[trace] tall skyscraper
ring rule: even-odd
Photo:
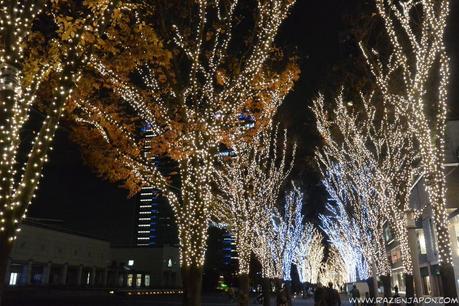
[[[140,199],[138,207],[138,211],[136,241],[137,246],[157,246],[157,233],[158,223],[159,215],[158,217],[159,195],[160,191],[152,187],[143,187],[140,194]]]
[[[165,198],[161,194],[162,191],[150,186],[144,186],[141,190],[137,212],[137,216],[135,232],[136,239],[135,244],[140,247],[153,247],[168,244],[172,245],[177,244],[178,240],[172,212]],[[143,151],[144,158],[151,162],[156,167],[162,171],[170,172],[173,166],[167,159],[154,156],[151,151],[151,140],[154,135],[150,127],[146,125],[142,130],[145,141]]]
[[[234,238],[229,232],[225,232],[223,236],[223,249],[224,261],[224,265],[228,266],[233,265],[237,262],[238,258],[236,250],[236,243]]]

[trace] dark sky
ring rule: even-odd
[[[282,27],[278,44],[297,49],[300,60],[302,72],[301,78],[279,111],[279,118],[288,129],[290,134],[300,145],[297,161],[303,165],[307,164],[318,140],[314,131],[314,121],[307,107],[319,91],[325,90],[334,77],[332,68],[339,67],[343,58],[344,40],[348,26],[343,20],[346,15],[358,16],[360,12],[355,9],[363,0],[322,0],[318,1],[298,0],[290,17]],[[50,218],[62,220],[65,228],[105,238],[117,244],[126,244],[133,241],[135,209],[136,199],[126,199],[127,192],[98,178],[83,164],[77,147],[68,141],[65,129],[60,129],[57,135],[55,149],[50,155],[50,160],[45,169],[43,179],[36,198],[31,207],[29,216],[37,218]],[[459,84],[459,38],[459,1],[452,0],[452,12],[449,24],[448,41],[449,53],[452,57],[451,68],[452,79],[451,84]],[[307,167],[303,166],[298,168],[295,174],[298,179],[303,180],[310,195],[310,207],[306,212],[312,219],[320,208],[322,201],[320,188],[317,183],[317,176]],[[456,110],[449,116],[458,119],[459,86],[451,85],[450,104],[451,108]]]

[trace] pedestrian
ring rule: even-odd
[[[352,300],[353,298],[353,303],[351,303],[355,306],[358,306],[359,304],[360,292],[357,288],[355,284],[354,283],[352,290],[350,292]]]
[[[318,283],[316,288],[314,292],[314,306],[326,306],[324,293],[325,295],[324,289],[321,284],[322,283]]]
[[[288,293],[284,284],[282,284],[282,286],[279,292],[278,291],[277,300],[277,306],[288,306]]]
[[[328,288],[326,288],[325,293],[325,305],[328,306],[341,306],[341,303],[340,296],[337,290],[333,288],[333,285],[330,281],[328,284]]]
[[[395,286],[394,288],[393,303],[390,305],[396,306],[400,305],[399,301],[400,295],[399,296],[398,286]]]

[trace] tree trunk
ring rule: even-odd
[[[377,292],[375,292],[374,279],[374,277],[369,277],[366,281],[368,285],[369,289],[369,293],[370,297],[376,297]]]
[[[287,296],[288,306],[292,306],[292,281],[290,280],[286,281],[285,282]]]
[[[271,306],[271,289],[272,291],[271,284],[271,280],[268,278],[263,278],[262,280],[262,284],[263,302],[263,306]]]
[[[279,306],[279,302],[281,293],[282,291],[282,280],[278,278],[275,279],[276,295],[276,305]]]
[[[249,304],[249,286],[250,281],[249,274],[240,274],[239,277],[239,298],[238,298],[240,306],[248,306]]]
[[[407,298],[411,298],[414,297],[414,279],[412,274],[406,273],[404,274],[406,289],[406,294],[405,294]]]
[[[384,296],[386,298],[391,297],[391,284],[390,275],[383,275],[380,277],[383,284]],[[388,303],[384,303],[385,305]]]
[[[443,295],[444,297],[448,297],[452,299],[458,297],[457,294],[455,280],[454,269],[451,263],[442,263],[444,264],[440,264],[440,273],[443,290]],[[457,305],[457,303],[452,303],[448,305]]]
[[[7,269],[12,243],[8,242],[6,236],[2,235],[0,235],[0,306],[2,305],[2,301],[4,297],[5,282]]]
[[[183,306],[201,306],[202,277],[203,269],[202,267],[191,266],[187,267],[182,267],[183,289]]]

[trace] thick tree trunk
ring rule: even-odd
[[[191,266],[189,267],[182,267],[183,294],[183,306],[201,306],[202,277],[203,269],[202,267]]]
[[[383,284],[384,296],[386,298],[390,297],[391,295],[391,284],[390,275],[384,275],[380,277]],[[387,304],[386,302],[385,305]]]
[[[391,284],[390,275],[384,275],[380,277],[382,281],[383,285],[384,295],[384,297],[390,297],[391,295]]]
[[[262,284],[263,302],[263,306],[271,306],[271,290],[272,292],[271,284],[271,280],[268,278],[263,278],[262,280]]]
[[[406,288],[406,294],[405,294],[407,298],[413,298],[414,296],[414,279],[412,274],[405,273],[404,275]]]
[[[454,269],[451,263],[445,264],[447,263],[444,263],[440,265],[440,274],[442,283],[443,291],[443,296],[446,297],[453,299],[458,297],[456,289],[455,280]],[[448,305],[457,305],[457,303],[452,303]]]
[[[6,236],[2,235],[0,235],[0,306],[2,305],[2,301],[4,297],[5,281],[6,277],[8,262],[12,244],[8,242]]]
[[[239,277],[239,305],[242,306],[248,306],[249,304],[249,295],[250,279],[248,274],[240,274]]]
[[[370,297],[376,297],[377,292],[375,292],[375,287],[374,283],[375,281],[374,277],[369,277],[366,281],[368,285],[369,289],[369,293]]]
[[[279,306],[280,294],[281,296],[282,290],[282,280],[278,278],[275,279],[276,299],[276,305]]]

